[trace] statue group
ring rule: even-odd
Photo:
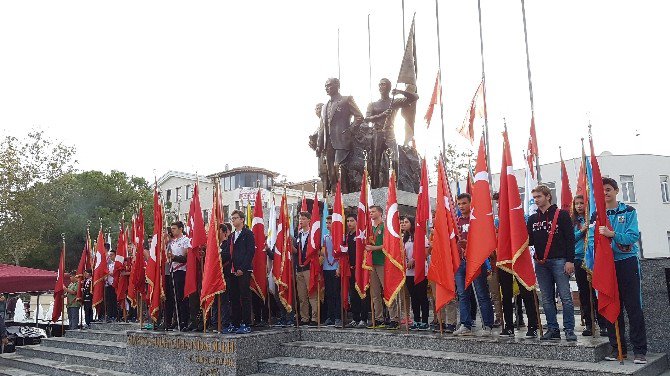
[[[320,120],[318,132],[310,136],[309,146],[316,152],[319,163],[318,167],[319,175],[327,191],[334,193],[339,174],[342,193],[349,193],[359,191],[366,159],[368,173],[370,177],[371,188],[388,187],[389,169],[393,168],[398,173],[398,189],[418,193],[420,170],[419,158],[413,143],[413,128],[406,125],[406,136],[402,146],[396,143],[394,128],[394,121],[398,110],[414,115],[418,95],[409,88],[405,90],[391,89],[391,81],[383,77],[379,83],[380,99],[368,105],[365,117],[361,112],[351,96],[340,95],[340,81],[336,78],[329,78],[325,84],[325,90],[330,99],[326,104],[318,103],[315,111]]]

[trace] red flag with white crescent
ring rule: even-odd
[[[264,223],[263,218],[262,197],[260,187],[256,195],[252,225],[251,229],[254,235],[255,245],[256,249],[252,261],[252,279],[250,287],[264,302],[266,298],[268,286],[267,271],[267,256],[265,250],[265,244],[266,240]]]
[[[404,250],[400,235],[400,227],[396,187],[396,175],[394,170],[389,180],[386,222],[384,227],[383,252],[386,255],[384,267],[384,300],[386,305],[390,306],[396,298],[401,289],[405,283],[405,261]]]
[[[422,162],[421,178],[419,192],[417,199],[417,205],[415,227],[413,256],[415,263],[415,271],[414,281],[417,285],[426,278],[425,261],[426,263],[426,238],[428,222],[430,217],[430,206],[428,190],[428,181],[427,164],[424,158]]]
[[[372,226],[369,214],[368,197],[367,169],[364,169],[358,206],[357,215],[356,244],[356,248],[355,287],[362,300],[366,297],[366,291],[369,287],[370,275],[372,268],[372,258],[370,252],[367,252],[365,248],[369,243],[369,237],[372,233]]]
[[[536,285],[536,277],[530,252],[528,246],[529,242],[523,207],[520,197],[517,180],[513,172],[512,158],[507,133],[503,132],[503,160],[500,178],[499,205],[499,222],[497,246],[497,266],[516,276],[519,283],[529,290],[534,289]]]
[[[104,297],[105,281],[108,272],[106,250],[104,246],[105,242],[103,232],[101,227],[98,234],[95,252],[93,274],[92,284],[93,296],[92,306],[95,307],[103,302]]]
[[[480,144],[473,181],[472,206],[466,250],[466,277],[465,282],[466,288],[474,280],[481,270],[481,267],[496,248],[497,244],[490,187],[488,178],[489,176],[487,167],[485,145],[482,137]]]

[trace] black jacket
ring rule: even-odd
[[[232,248],[230,251],[232,260],[232,266],[233,270],[252,271],[252,262],[255,251],[255,242],[253,232],[244,226],[235,242],[234,239],[235,231],[228,237],[228,242],[234,242],[232,247],[228,246],[229,249]]]
[[[0,339],[7,337],[7,333],[5,325],[4,316],[2,315],[0,315]],[[21,308],[23,308],[22,306]]]
[[[356,258],[357,254],[356,249],[356,234],[355,232],[353,233],[347,233],[346,238],[346,243],[348,247],[348,252],[350,267],[353,268],[356,266]]]
[[[565,258],[567,262],[574,262],[574,249],[575,237],[571,218],[568,212],[560,209],[554,204],[549,207],[545,213],[541,213],[539,209],[529,217],[527,224],[527,228],[529,236],[529,244],[535,247],[536,258],[541,259],[545,258],[550,259]],[[546,258],[544,254],[548,240],[550,229],[556,210],[560,210],[557,221],[556,228],[549,253]]]

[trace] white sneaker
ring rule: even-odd
[[[473,334],[471,329],[467,328],[465,325],[461,324],[459,328],[453,332],[453,335],[456,336],[469,336]]]
[[[354,320],[353,320],[347,325],[350,327],[355,328],[357,326],[358,322]]]
[[[482,331],[481,336],[488,337],[493,335],[493,329],[492,327],[484,326]]]
[[[358,323],[357,328],[363,329],[367,328],[367,324],[366,320],[362,320]]]

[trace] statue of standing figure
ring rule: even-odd
[[[326,104],[321,106],[320,115],[320,126],[316,136],[314,148],[319,159],[319,172],[327,192],[334,192],[338,179],[338,170],[340,170],[341,188],[343,195],[357,190],[356,185],[360,183],[352,180],[353,171],[349,171],[352,164],[354,141],[360,131],[360,127],[363,122],[363,115],[351,96],[342,96],[339,91],[340,87],[339,78],[329,78],[325,84],[325,90],[330,99]]]
[[[413,105],[419,98],[417,94],[407,91],[395,89],[391,90],[391,84],[390,80],[386,78],[382,78],[379,83],[380,99],[369,104],[366,113],[365,122],[371,123],[373,131],[372,134],[372,142],[370,154],[370,166],[369,170],[371,181],[371,188],[379,188],[388,186],[389,173],[389,167],[392,165],[397,172],[398,164],[398,146],[395,138],[394,127],[394,120],[398,110]],[[401,94],[405,98],[391,98],[390,93],[394,96]],[[390,149],[390,153],[386,152]]]

